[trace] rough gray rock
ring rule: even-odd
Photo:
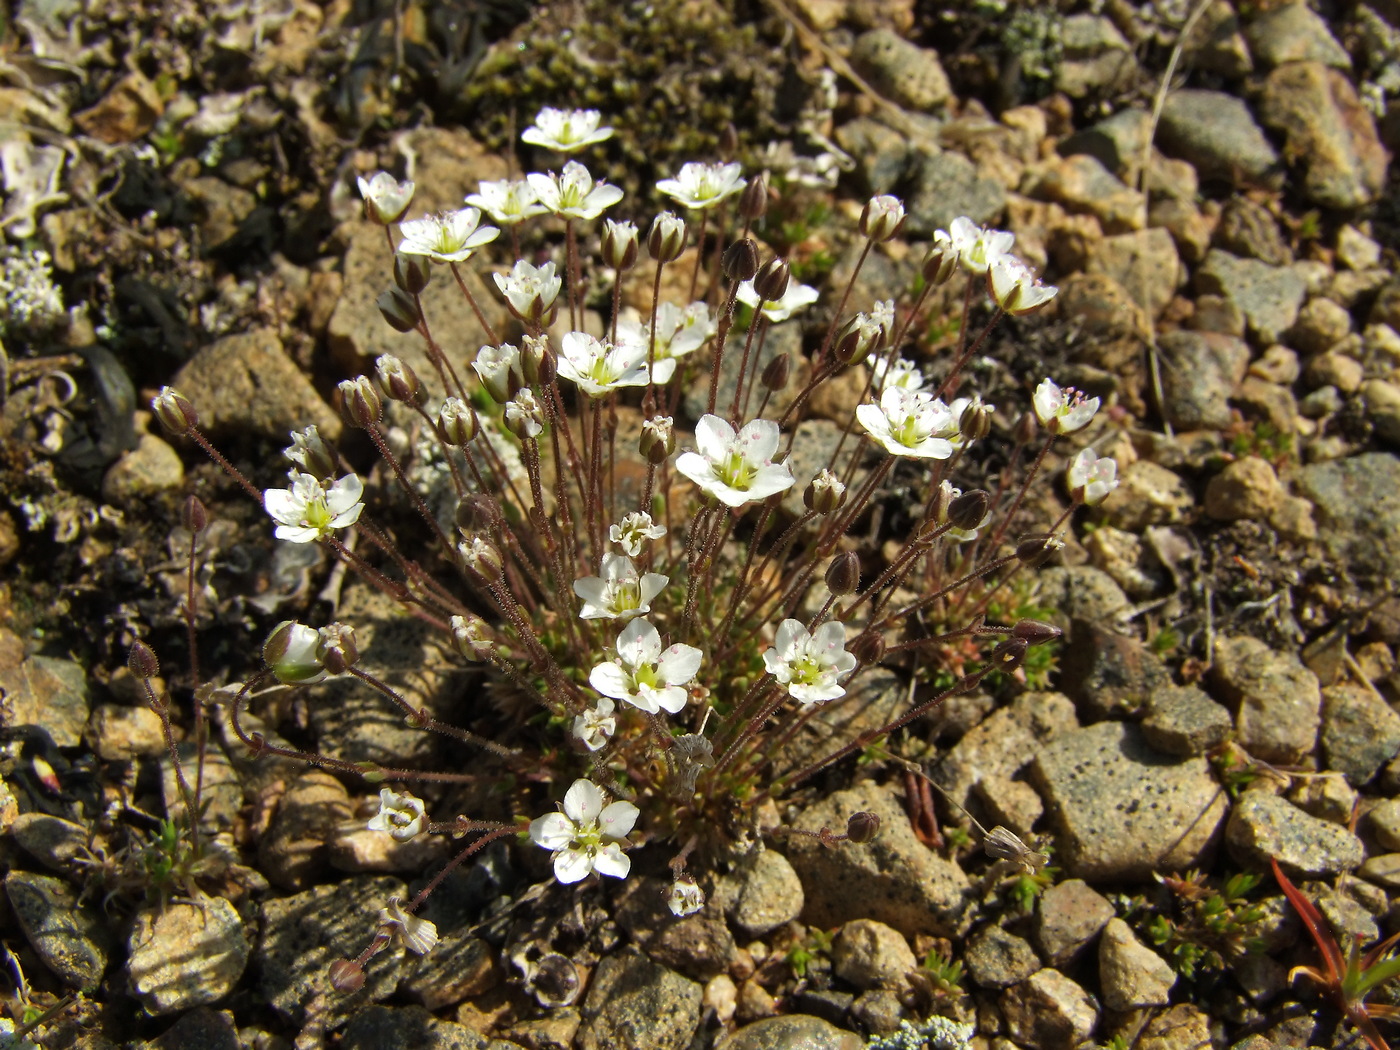
[[[239,1050],[242,1046],[231,1013],[217,1011],[204,1007],[193,1010],[185,1014],[160,1036],[142,1046],[142,1050]]]
[[[1090,621],[1076,620],[1072,625],[1061,657],[1062,679],[1068,693],[1089,721],[1135,713],[1143,707],[1154,690],[1170,683],[1170,676],[1160,659],[1148,646],[1134,638],[1116,633],[1106,626]]]
[[[1147,878],[1153,871],[1185,868],[1200,864],[1213,843],[1228,806],[1204,758],[1171,759],[1150,747],[1136,725],[1104,722],[1063,735],[1042,747],[1031,766],[1031,780],[1041,791],[1057,831],[1056,859],[1067,875],[1099,880]]]
[[[1217,638],[1212,678],[1223,700],[1236,708],[1236,728],[1239,741],[1250,753],[1266,761],[1286,764],[1298,762],[1314,750],[1320,718],[1321,695],[1316,674],[1303,666],[1294,652],[1278,652],[1251,636]]]
[[[1291,873],[1312,877],[1337,874],[1355,869],[1364,860],[1364,849],[1359,839],[1345,828],[1311,816],[1286,800],[1263,791],[1246,791],[1234,806],[1226,830],[1226,843],[1237,862],[1265,870],[1271,857]]]
[[[1042,966],[1030,942],[999,925],[989,925],[975,932],[967,944],[963,960],[974,983],[983,988],[1003,988],[1027,979]]]
[[[789,838],[787,856],[801,879],[806,899],[804,920],[826,928],[861,918],[875,919],[911,934],[923,932],[941,936],[957,936],[963,926],[970,884],[960,866],[939,856],[917,840],[903,810],[888,790],[868,782],[833,794],[803,812],[794,823],[797,828],[817,833],[822,827],[844,828],[851,813],[868,810],[881,819],[880,831],[870,843],[845,845],[834,851],[803,835]]]
[[[837,128],[834,133],[835,142],[856,160],[855,174],[864,191],[872,195],[891,193],[909,171],[910,149],[905,135],[872,117],[858,117]]]
[[[1131,607],[1131,603],[1122,589],[1107,572],[1092,566],[1052,566],[1039,571],[1036,583],[1036,598],[1039,603],[1057,611],[1056,624],[1066,628],[1075,619],[1109,622]]]
[[[1162,111],[1157,140],[1164,151],[1192,163],[1203,179],[1227,181],[1237,187],[1265,180],[1276,173],[1279,157],[1242,98],[1223,92],[1184,88],[1168,95]]]
[[[634,950],[603,958],[594,972],[582,1011],[584,1021],[579,1031],[577,1045],[582,1050],[676,1050],[688,1046],[701,1020],[702,986],[653,962]]]
[[[1346,459],[1306,465],[1296,474],[1299,493],[1316,505],[1320,540],[1337,564],[1368,590],[1393,594],[1400,591],[1400,546],[1394,539],[1400,532],[1400,457],[1386,452],[1370,452]]]
[[[840,1028],[818,1017],[800,1014],[789,1014],[756,1021],[736,1030],[716,1043],[715,1050],[839,1050],[860,1050],[865,1041],[853,1032]]]
[[[374,1005],[360,1011],[346,1027],[340,1043],[341,1050],[399,1050],[411,1047],[415,1050],[504,1050],[515,1045],[501,1040],[488,1041],[476,1031],[455,1022],[438,1019],[421,1006],[391,1007]]]
[[[58,747],[67,748],[78,747],[82,742],[82,734],[88,720],[90,699],[86,673],[81,665],[72,661],[36,655],[27,658],[18,667],[0,672],[0,693],[6,701],[0,707],[0,728],[43,733]]]
[[[1256,259],[1244,259],[1220,249],[1211,249],[1196,275],[1196,287],[1199,292],[1219,295],[1236,304],[1244,315],[1250,335],[1263,345],[1279,342],[1294,324],[1307,291],[1305,279],[1292,267],[1275,267]]]
[[[908,943],[900,932],[880,922],[862,919],[848,923],[842,928],[833,945],[833,964],[836,975],[862,990],[877,988],[898,990],[905,986],[908,975],[918,967],[918,961]]]
[[[1244,33],[1254,60],[1267,70],[1288,62],[1313,61],[1344,70],[1352,67],[1348,54],[1332,35],[1327,22],[1305,3],[1288,3],[1261,10],[1246,27]]]
[[[1228,464],[1208,481],[1205,493],[1204,505],[1207,515],[1219,521],[1253,520],[1265,523],[1287,495],[1273,467],[1261,457],[1246,455]]]
[[[1368,418],[1380,438],[1394,444],[1400,444],[1400,384],[1381,379],[1374,378],[1365,381],[1361,387],[1362,397],[1365,404]]]
[[[1035,933],[1041,951],[1052,966],[1064,967],[1080,957],[1114,914],[1114,908],[1108,900],[1081,879],[1068,879],[1048,888],[1041,896],[1039,904],[1039,919]]]
[[[1055,69],[1055,87],[1072,98],[1081,98],[1107,90],[1130,81],[1137,66],[1129,44],[1110,19],[1101,15],[1082,13],[1065,17],[1059,29],[1063,54]]]
[[[1167,418],[1174,426],[1184,430],[1224,428],[1231,422],[1229,397],[1244,378],[1250,355],[1249,347],[1243,340],[1214,332],[1179,330],[1159,336],[1157,345],[1162,357],[1162,389]]]
[[[912,163],[911,187],[905,198],[907,215],[903,231],[908,238],[931,238],[934,230],[947,228],[954,218],[965,214],[978,224],[990,224],[999,217],[1006,205],[1007,193],[1002,183],[983,174],[973,162],[961,154],[947,150],[934,154],[922,151]]]
[[[1102,274],[1115,279],[1152,318],[1158,317],[1172,300],[1181,281],[1183,272],[1177,248],[1169,231],[1161,228],[1151,228],[1102,237],[1093,244],[1086,261],[1086,273]]]
[[[1032,1050],[1060,1050],[1080,1044],[1091,1036],[1098,1021],[1098,1009],[1088,992],[1057,970],[1048,968],[1039,971],[1025,981],[1003,991],[999,1005],[1009,1033],[1016,1043]]]
[[[114,946],[110,929],[93,907],[78,904],[77,895],[67,883],[52,877],[13,870],[5,879],[5,889],[13,915],[30,945],[45,965],[65,984],[78,990],[91,991],[100,984]]]
[[[9,831],[15,842],[28,853],[53,871],[65,872],[73,870],[74,862],[89,857],[90,831],[82,825],[40,812],[29,812],[18,815],[10,826]]]
[[[500,970],[496,963],[495,952],[488,943],[462,929],[451,930],[439,924],[440,940],[430,952],[407,964],[399,990],[429,1010],[438,1010],[489,990],[500,980]]]
[[[1196,504],[1195,497],[1183,479],[1175,472],[1148,460],[1138,460],[1121,472],[1119,488],[1103,507],[1111,524],[1126,531],[1140,532],[1150,525],[1176,524],[1186,519]]]
[[[1339,684],[1322,689],[1322,723],[1320,736],[1327,769],[1342,772],[1350,783],[1357,786],[1365,784],[1400,751],[1400,715],[1380,697],[1369,690],[1353,684]]]
[[[196,903],[176,902],[138,912],[129,938],[127,968],[131,989],[151,1015],[168,1014],[217,1001],[229,993],[241,978],[249,956],[249,946],[239,914],[227,900],[215,896]]]
[[[646,953],[653,961],[703,983],[728,970],[736,957],[736,943],[725,922],[720,918],[697,914],[677,920],[672,916],[645,945]]]
[[[1156,953],[1141,943],[1126,922],[1115,917],[1105,927],[1099,941],[1098,958],[1101,989],[1104,1004],[1109,1010],[1120,1011],[1144,1007],[1165,1005],[1170,1002],[1170,993],[1177,977],[1170,965]]]
[[[353,807],[346,789],[338,779],[319,769],[307,769],[289,784],[267,829],[258,841],[259,866],[272,883],[284,889],[301,889],[326,868],[327,843],[340,825],[352,817]]]
[[[770,848],[753,855],[735,874],[738,884],[726,910],[727,916],[743,933],[752,938],[761,937],[801,915],[805,900],[801,881],[787,857]]]
[[[935,52],[913,44],[891,29],[880,28],[871,30],[858,37],[850,53],[851,64],[868,79],[876,90],[905,108],[917,112],[930,112],[943,106],[951,96],[951,86]]]
[[[1274,216],[1264,205],[1244,197],[1237,197],[1227,203],[1214,236],[1217,246],[1240,257],[1254,258],[1274,266],[1284,266],[1292,263],[1294,258]]]
[[[139,435],[136,447],[125,453],[109,467],[102,480],[101,490],[104,501],[119,504],[146,499],[178,488],[184,483],[184,467],[180,456],[167,442],[149,433]]]
[[[1095,157],[1085,153],[1077,153],[1051,161],[1029,188],[1029,195],[1038,199],[1056,202],[1071,212],[1093,214],[1108,233],[1121,233],[1142,228],[1145,216],[1143,195],[1126,185]]]
[[[1178,686],[1167,684],[1154,689],[1148,701],[1147,714],[1141,725],[1144,737],[1151,746],[1167,754],[1185,757],[1200,755],[1229,739],[1233,731],[1233,721],[1228,710],[1195,686]]]
[[[1084,154],[1092,157],[1116,176],[1126,182],[1136,182],[1129,176],[1139,170],[1142,151],[1149,132],[1150,115],[1145,109],[1131,106],[1119,110],[1106,118],[1061,140],[1056,147],[1061,156]]]
[[[100,704],[93,711],[84,735],[88,743],[103,761],[125,762],[161,754],[166,750],[160,717],[149,707],[131,707],[114,704]]]

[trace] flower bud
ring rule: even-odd
[[[639,439],[639,448],[641,455],[653,464],[660,464],[675,450],[676,444],[673,432],[673,419],[669,416],[656,416],[644,421]]]
[[[334,623],[320,629],[319,633],[320,641],[317,648],[317,656],[325,670],[332,675],[340,675],[359,661],[359,651],[355,640],[353,628],[346,624]]]
[[[790,377],[791,363],[789,355],[784,352],[776,355],[765,366],[760,375],[760,383],[767,389],[775,393],[779,392],[786,388]]]
[[[1043,565],[1064,546],[1063,542],[1050,535],[1038,535],[1022,539],[1017,545],[1015,554],[1020,562],[1030,568],[1037,568]]]
[[[476,356],[473,366],[486,390],[499,405],[512,399],[525,382],[518,348],[511,344],[502,344],[498,347],[482,346]]]
[[[463,498],[458,504],[454,513],[455,525],[466,534],[494,531],[501,523],[503,518],[500,504],[495,498],[485,493],[476,493]]]
[[[357,184],[363,198],[366,217],[372,221],[385,226],[398,222],[406,212],[413,198],[415,184],[411,181],[400,182],[386,172],[380,171],[367,179],[362,176],[357,177]]]
[[[759,266],[759,260],[757,244],[752,238],[745,237],[732,243],[725,251],[722,262],[725,275],[733,282],[742,282],[754,278]]]
[[[159,662],[154,652],[144,642],[137,640],[131,646],[128,656],[128,668],[133,676],[142,680],[147,680],[159,677]]]
[[[949,500],[945,519],[956,529],[968,531],[980,528],[990,506],[990,496],[988,492],[979,489],[966,492]]]
[[[1033,412],[1025,412],[1018,420],[1013,435],[1015,443],[1020,446],[1030,445],[1035,439],[1039,431],[1038,421]]]
[[[376,301],[376,306],[388,324],[398,333],[407,333],[415,330],[422,318],[417,303],[399,288],[393,287],[383,291]]]
[[[385,354],[376,359],[376,377],[381,388],[386,396],[393,400],[412,405],[421,404],[425,397],[417,376],[413,369],[395,355]]]
[[[450,619],[454,645],[460,655],[472,662],[485,660],[493,647],[490,630],[486,623],[478,615],[455,615]]]
[[[182,435],[197,427],[199,423],[198,415],[191,403],[171,387],[165,385],[152,401],[152,409],[163,426],[173,435]]]
[[[553,352],[550,348],[548,339],[525,334],[522,340],[520,359],[521,369],[526,383],[533,385],[548,385],[552,381],[554,367]],[[542,367],[548,368],[551,374],[547,377],[542,374]]]
[[[959,420],[959,429],[964,441],[977,441],[984,440],[990,432],[993,407],[982,402],[980,398],[973,398],[962,411]]]
[[[720,133],[718,145],[718,151],[721,158],[725,161],[731,160],[737,152],[739,147],[739,138],[737,130],[732,121],[728,121]]]
[[[739,213],[747,222],[752,223],[762,218],[766,212],[768,201],[766,180],[762,174],[754,176],[750,179],[741,194],[739,204]]]
[[[522,387],[513,400],[506,402],[503,414],[503,421],[508,430],[522,440],[536,438],[543,430],[545,419],[543,410],[538,399],[528,387]]]
[[[1028,642],[1022,638],[1012,637],[1002,642],[995,647],[989,657],[989,663],[994,667],[1006,673],[1013,672],[1019,668],[1024,660],[1028,649]]]
[[[437,432],[444,442],[455,447],[464,448],[473,440],[479,429],[477,417],[473,409],[459,398],[450,395],[444,402],[437,419]]]
[[[884,348],[888,334],[884,326],[867,314],[859,313],[848,320],[839,331],[834,346],[834,352],[838,360],[845,364],[865,359],[868,355]]]
[[[397,251],[393,266],[393,276],[397,287],[410,296],[417,296],[427,287],[431,274],[430,259],[426,256],[405,254]]]
[[[850,842],[860,844],[870,842],[878,832],[881,823],[880,819],[876,814],[866,811],[860,811],[851,815],[848,819],[846,835]]]
[[[207,510],[203,502],[196,495],[189,495],[182,506],[181,519],[185,528],[196,534],[203,531],[208,526],[208,517]]]
[[[886,648],[883,638],[878,634],[866,632],[856,638],[847,648],[850,653],[855,656],[861,665],[866,667],[877,665],[884,659]]]
[[[957,271],[959,256],[949,245],[936,242],[923,261],[922,274],[928,285],[937,286],[947,283]]]
[[[458,550],[466,569],[489,583],[494,583],[499,580],[502,570],[502,557],[500,552],[491,542],[479,534],[460,544]]]
[[[753,279],[754,291],[766,302],[776,302],[782,300],[790,284],[790,268],[786,259],[775,257],[760,267]]]
[[[653,259],[661,263],[673,262],[684,251],[686,230],[684,220],[670,212],[662,212],[655,219],[648,236],[648,249]]]
[[[322,681],[327,675],[317,655],[321,637],[318,630],[294,621],[284,621],[275,628],[264,643],[262,650],[263,659],[278,680],[284,684],[308,684]]]
[[[1059,627],[1039,621],[1028,619],[1020,619],[1013,627],[1012,632],[1013,636],[1023,639],[1030,645],[1037,645],[1058,639],[1062,636],[1063,632]]]
[[[366,977],[363,967],[356,961],[342,958],[332,963],[329,969],[329,978],[332,988],[342,994],[349,994],[360,991],[365,985]]]
[[[835,556],[829,565],[825,575],[827,587],[833,595],[842,596],[855,592],[859,585],[861,570],[859,557],[852,551],[846,551]]]
[[[290,433],[294,444],[283,450],[283,454],[303,471],[324,482],[333,482],[340,476],[338,455],[334,445],[322,437],[317,427],[312,424],[303,430]]]
[[[828,469],[823,469],[813,478],[804,491],[803,495],[804,505],[810,510],[821,515],[828,515],[833,513],[843,505],[847,496],[846,486]]]
[[[635,265],[638,255],[638,228],[629,221],[618,222],[610,219],[605,219],[602,240],[602,256],[607,265],[621,272],[630,269]]]
[[[890,195],[880,195],[870,199],[864,207],[859,224],[860,232],[871,241],[880,242],[891,239],[899,230],[905,218],[905,210],[901,201]]]
[[[367,377],[360,376],[353,379],[341,381],[338,386],[342,398],[340,407],[342,417],[348,425],[365,429],[375,427],[382,417],[382,401],[378,392]]]

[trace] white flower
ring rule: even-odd
[[[263,493],[264,506],[271,517],[279,523],[274,534],[279,539],[301,543],[309,542],[326,537],[334,530],[352,525],[358,520],[363,509],[363,484],[355,474],[348,474],[326,487],[314,476],[294,469],[288,473],[292,483],[289,489],[268,489]]]
[[[1014,235],[1008,232],[988,229],[978,226],[965,216],[953,220],[949,228],[947,239],[953,250],[958,253],[961,263],[974,273],[986,273],[992,264],[1009,252],[1014,241]],[[941,243],[942,239],[935,235],[935,243]]]
[[[511,344],[503,344],[498,347],[486,345],[480,348],[472,366],[494,401],[502,404],[512,396],[512,388],[517,389],[525,384],[519,349]]]
[[[564,164],[563,175],[530,173],[526,177],[541,203],[549,212],[569,218],[596,219],[606,208],[622,200],[623,190],[603,182],[594,185],[592,177],[584,166],[573,161]]]
[[[777,450],[780,433],[776,422],[762,419],[749,422],[736,434],[732,426],[718,415],[706,414],[696,424],[695,434],[698,451],[682,453],[676,460],[676,469],[698,485],[704,491],[730,507],[739,507],[751,502],[761,501],[792,486],[795,480],[786,463],[773,463],[772,458]]]
[[[855,669],[856,658],[844,650],[845,628],[839,621],[829,621],[822,624],[813,635],[798,620],[788,619],[779,624],[774,645],[763,653],[765,667],[793,698],[802,703],[823,702],[843,696],[846,692],[839,683],[841,678]]]
[[[1068,470],[1067,479],[1072,496],[1078,501],[1091,506],[1102,502],[1119,484],[1116,474],[1116,461],[1110,457],[1097,457],[1093,449],[1086,447],[1078,453],[1072,461]]]
[[[967,543],[977,540],[981,530],[989,524],[992,518],[990,506],[981,520],[975,527],[968,529],[953,527],[944,532],[943,536],[957,543]],[[940,483],[942,494],[938,504],[941,511],[936,522],[941,526],[949,523],[947,510],[951,502],[962,495],[962,490],[945,480]]]
[[[379,812],[367,822],[369,830],[387,832],[396,841],[403,842],[412,839],[423,831],[427,819],[424,804],[421,800],[409,793],[399,794],[388,788],[382,788],[380,792]]]
[[[407,210],[414,194],[415,184],[411,181],[400,182],[386,172],[380,171],[367,180],[362,176],[357,176],[357,185],[364,201],[367,213],[375,221],[386,226],[399,221]]]
[[[689,696],[685,686],[693,680],[701,665],[702,653],[698,648],[682,644],[674,644],[663,651],[659,632],[649,621],[640,618],[632,621],[619,635],[616,646],[617,660],[602,663],[591,669],[589,684],[602,695],[625,701],[648,713],[654,714],[661,710],[674,714],[683,708]]]
[[[910,390],[897,386],[888,386],[882,392],[878,404],[864,404],[857,407],[855,415],[864,428],[892,454],[919,458],[948,459],[956,448],[952,439],[958,437],[957,420],[943,402],[924,392]]]
[[[493,275],[493,279],[515,313],[524,320],[532,322],[541,322],[556,300],[562,287],[562,279],[556,275],[555,265],[552,261],[536,267],[523,260],[516,260],[509,275],[497,273]]]
[[[1024,262],[1009,255],[1003,255],[993,261],[988,270],[988,285],[991,296],[1007,314],[1024,315],[1037,311],[1054,298],[1058,290],[1055,286],[1043,284]]]
[[[574,592],[584,603],[579,615],[582,619],[609,618],[628,620],[650,611],[650,602],[666,587],[668,576],[650,572],[639,575],[631,558],[606,552],[602,557],[601,576],[577,579],[573,585]]]
[[[601,698],[594,707],[586,710],[575,718],[573,724],[573,734],[582,741],[589,751],[594,752],[605,746],[608,740],[616,731],[615,705],[613,699]]]
[[[262,648],[262,656],[278,681],[287,684],[314,684],[328,677],[319,653],[322,636],[318,630],[295,621],[283,621],[274,628]]]
[[[1097,411],[1101,401],[1097,397],[1086,399],[1083,393],[1071,387],[1061,388],[1047,377],[1035,390],[1033,396],[1033,408],[1040,423],[1053,434],[1067,434],[1079,430],[1089,423]]]
[[[476,208],[469,207],[399,224],[403,238],[397,249],[404,254],[426,256],[438,262],[452,263],[465,261],[473,255],[477,248],[496,239],[500,231],[494,227],[479,225],[481,212]]]
[[[565,795],[562,813],[552,813],[532,821],[529,830],[530,839],[543,848],[554,851],[553,864],[555,876],[560,883],[569,884],[580,881],[593,871],[616,878],[624,878],[630,870],[630,860],[621,850],[639,815],[638,807],[626,801],[614,802],[604,807],[602,791],[588,780],[575,780]]]
[[[648,381],[645,350],[633,343],[620,343],[616,345],[600,340],[584,332],[569,332],[563,336],[556,368],[560,376],[573,382],[591,397],[600,398],[624,386],[646,386]]]
[[[861,218],[861,228],[863,233],[873,241],[884,241],[890,239],[898,230],[906,215],[903,204],[898,198],[891,195],[879,195],[870,199],[864,208]]]
[[[663,385],[671,379],[676,367],[676,359],[692,353],[700,348],[718,329],[705,302],[694,302],[684,309],[668,301],[659,304],[656,315],[656,341],[654,350],[651,346],[651,325],[630,318],[619,321],[617,341],[640,347],[643,361],[654,355],[653,381],[658,385]]]
[[[741,167],[738,163],[714,164],[691,162],[683,165],[675,178],[662,179],[657,184],[657,189],[683,206],[695,209],[705,209],[712,208],[728,197],[742,190],[747,182],[740,175]]]
[[[705,896],[693,877],[687,873],[676,877],[668,896],[668,907],[675,916],[683,917],[698,913],[705,905]]]
[[[775,301],[763,301],[762,313],[771,322],[776,324],[788,319],[796,312],[817,301],[819,293],[816,288],[791,280],[782,298]],[[737,300],[753,308],[757,308],[761,300],[753,285],[752,279],[742,283],[737,292]]]
[[[402,935],[406,947],[416,954],[423,955],[432,949],[438,940],[438,934],[434,923],[410,914],[404,910],[399,897],[389,897],[387,908],[381,911],[378,918],[379,924],[393,928]]]
[[[293,444],[283,450],[283,455],[294,463],[303,472],[318,477],[330,477],[336,469],[337,459],[333,448],[324,441],[315,425],[311,425],[300,431],[294,431],[290,434]]]
[[[513,399],[506,402],[504,406],[503,417],[506,427],[520,439],[536,438],[543,430],[544,412],[543,407],[534,393],[529,387],[522,387]]]
[[[547,209],[539,203],[537,194],[528,181],[522,180],[481,181],[478,193],[466,196],[465,203],[483,210],[497,223],[508,226],[519,224],[529,218],[547,213]]]
[[[867,358],[867,363],[873,373],[872,388],[879,393],[888,388],[898,387],[913,392],[923,389],[925,382],[923,374],[915,364],[897,356],[887,364],[886,353],[872,353]]]
[[[609,139],[614,134],[611,127],[601,126],[601,113],[595,110],[564,110],[546,107],[540,110],[535,119],[535,123],[524,130],[520,136],[525,143],[570,153]]]
[[[634,557],[638,556],[647,541],[663,538],[667,530],[664,525],[654,524],[650,514],[643,512],[632,512],[624,516],[621,522],[610,526],[609,535],[611,541],[620,545],[627,556]]]

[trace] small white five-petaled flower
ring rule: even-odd
[[[829,621],[818,627],[815,633],[809,633],[800,621],[788,618],[779,625],[773,646],[763,653],[765,667],[793,698],[805,704],[827,701],[846,695],[840,680],[856,668],[856,658],[844,650],[845,628],[839,621]]]
[[[357,185],[364,201],[366,212],[373,221],[386,226],[399,221],[407,210],[414,194],[415,184],[411,181],[400,182],[386,172],[378,171],[371,178],[357,177]]]
[[[1101,403],[1098,397],[1086,399],[1083,393],[1071,387],[1061,388],[1047,377],[1035,390],[1033,396],[1033,407],[1040,424],[1053,434],[1068,434],[1084,428],[1092,419]]]
[[[728,197],[742,190],[747,182],[741,176],[741,167],[738,163],[716,164],[690,162],[683,164],[677,176],[658,181],[657,189],[683,206],[700,210],[712,208]]]
[[[571,153],[608,139],[614,134],[611,127],[601,126],[601,113],[595,110],[565,110],[545,107],[537,115],[534,123],[522,132],[521,137],[523,142],[567,153]]]
[[[778,424],[770,420],[753,420],[736,433],[731,425],[719,416],[708,414],[701,417],[694,430],[698,451],[682,453],[676,460],[676,469],[698,485],[704,491],[729,507],[738,507],[763,500],[792,486],[795,480],[787,464],[772,462],[780,437]]]
[[[604,697],[599,699],[595,706],[584,711],[573,720],[573,733],[591,753],[601,749],[616,730],[615,704],[612,699]]]
[[[556,273],[555,264],[551,261],[537,267],[523,260],[516,260],[509,274],[493,273],[493,279],[514,313],[525,321],[538,324],[544,321],[548,312],[555,302],[562,287],[562,280]]]
[[[1110,457],[1097,457],[1093,449],[1086,447],[1077,454],[1069,466],[1067,480],[1072,497],[1077,501],[1092,506],[1102,502],[1119,484],[1116,475],[1116,461]]]
[[[585,332],[569,332],[563,336],[557,364],[559,376],[571,381],[592,398],[601,398],[623,386],[647,386],[646,351],[635,343],[620,343],[616,345],[600,340]]]
[[[688,699],[686,685],[694,679],[702,660],[702,652],[697,648],[682,644],[674,644],[663,651],[659,632],[649,621],[639,618],[630,622],[619,635],[616,646],[617,660],[599,664],[593,668],[589,678],[590,685],[602,695],[625,701],[652,715],[662,709],[673,714],[681,710]]]
[[[961,263],[970,271],[980,274],[986,273],[991,266],[1009,252],[1014,241],[1013,233],[980,227],[964,216],[953,220],[945,237],[939,237],[940,230],[935,235],[935,243],[947,243],[957,252]]]
[[[380,790],[379,811],[368,822],[368,830],[388,832],[395,841],[403,842],[410,840],[422,832],[426,822],[426,813],[423,801],[408,793],[398,794],[387,787]]]
[[[667,531],[664,525],[654,523],[651,515],[645,512],[629,512],[619,523],[610,525],[609,536],[611,541],[620,545],[627,556],[632,557],[638,556],[647,542],[664,537]]]
[[[605,806],[603,792],[589,781],[581,779],[575,781],[566,793],[562,812],[548,814],[533,821],[529,829],[530,838],[538,845],[554,852],[553,865],[555,876],[560,883],[569,884],[580,881],[593,871],[616,878],[624,878],[630,870],[630,860],[621,850],[639,815],[638,807],[626,801],[617,801]]]
[[[304,543],[324,538],[337,529],[350,526],[358,520],[363,509],[363,484],[356,474],[345,475],[327,487],[311,475],[294,469],[288,473],[292,483],[288,489],[267,489],[263,494],[264,505],[270,516],[279,523],[275,530],[275,537],[291,542]]]
[[[1006,313],[1016,315],[1027,315],[1040,309],[1057,295],[1058,287],[1042,283],[1025,263],[1009,255],[1003,255],[992,262],[988,270],[988,285],[991,296]]]
[[[918,458],[945,459],[951,457],[955,447],[953,439],[958,437],[957,419],[945,404],[928,393],[891,385],[883,389],[878,404],[863,404],[856,408],[856,419],[890,454]]]
[[[542,205],[550,212],[564,217],[589,220],[597,218],[604,210],[622,199],[623,191],[604,182],[594,183],[592,176],[584,166],[573,160],[564,165],[562,175],[530,173],[527,178]]]
[[[532,217],[547,213],[547,209],[538,202],[537,194],[528,181],[522,180],[481,181],[478,192],[465,197],[465,203],[483,210],[497,223],[508,226],[516,225]]]
[[[482,246],[496,239],[500,231],[494,227],[480,225],[481,212],[476,208],[469,207],[402,223],[399,231],[404,236],[397,249],[404,254],[425,256],[437,262],[453,263],[466,261]]]
[[[401,935],[406,947],[416,954],[423,955],[432,949],[439,939],[435,924],[427,920],[419,918],[405,911],[399,897],[389,897],[387,908],[380,912],[378,920],[381,925],[388,926]]]
[[[650,611],[650,603],[666,586],[668,579],[665,575],[649,572],[639,575],[631,558],[606,552],[602,557],[601,576],[580,578],[573,585],[574,593],[585,602],[579,614],[582,619],[607,618],[629,620]]]

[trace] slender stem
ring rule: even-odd
[[[480,308],[476,299],[466,284],[456,263],[450,263],[449,267],[458,285],[491,345],[499,345],[499,339],[495,329],[489,322]]]

